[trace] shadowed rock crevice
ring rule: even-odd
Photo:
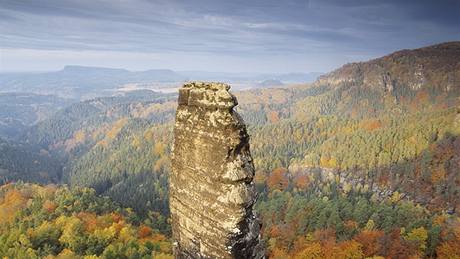
[[[253,208],[256,198],[256,193],[253,181],[254,173],[254,167],[249,147],[249,139],[244,122],[241,118],[232,108],[238,104],[236,98],[229,92],[230,86],[220,83],[204,83],[195,82],[185,84],[179,91],[178,106],[174,131],[174,140],[172,156],[172,172],[170,178],[170,204],[175,254],[176,258],[259,258],[264,257],[259,235],[260,225]]]

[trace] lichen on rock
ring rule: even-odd
[[[176,258],[262,258],[264,253],[260,240],[260,222],[252,209],[257,197],[253,181],[254,168],[249,146],[249,137],[243,120],[233,109],[237,104],[236,98],[229,92],[230,86],[222,83],[191,82],[184,85],[179,91],[178,106],[174,131],[174,140],[172,156],[172,171],[170,177],[170,205],[174,246],[174,251]]]

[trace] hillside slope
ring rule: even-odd
[[[121,208],[115,203],[106,197],[97,196],[93,190],[86,188],[76,188],[58,187],[53,185],[41,186],[33,184],[16,183],[0,186],[0,255],[4,258],[28,258],[32,259],[45,258],[174,258],[171,254],[171,242],[154,227],[149,220],[140,223],[138,216],[129,209]]]
[[[25,144],[17,143],[0,139],[0,184],[6,183],[12,181],[16,181],[20,180],[33,182],[46,183],[58,183],[61,179],[61,165],[59,160],[51,156],[46,150]]]
[[[40,95],[29,93],[0,93],[0,137],[12,139],[19,137],[27,128],[49,117],[59,110],[75,101],[70,99],[63,99],[55,96],[47,95]]]
[[[403,90],[413,90],[428,89],[444,91],[446,92],[458,90],[460,87],[460,42],[450,42],[412,50],[402,50],[380,58],[365,62],[353,63],[347,64],[340,68],[320,77],[315,84],[322,85],[324,84],[337,86],[346,83],[352,83],[389,92],[397,92]]]
[[[145,216],[151,212],[167,215],[168,211],[167,182],[167,170],[169,163],[167,146],[171,137],[168,124],[174,116],[176,95],[155,93],[150,91],[137,91],[122,96],[98,98],[74,104],[58,112],[53,116],[41,122],[29,129],[23,137],[23,142],[47,151],[52,156],[60,161],[62,168],[62,177],[61,182],[76,186],[92,187],[100,194],[106,195],[125,206],[135,208],[140,215]],[[164,227],[161,231],[169,231]]]
[[[401,51],[367,62],[349,64],[322,77],[313,84],[280,89],[261,89],[235,93],[240,103],[237,108],[249,126],[251,148],[256,168],[256,185],[260,193],[257,208],[262,215],[264,236],[271,256],[283,258],[315,252],[321,256],[343,256],[343,250],[363,256],[410,257],[429,257],[460,253],[455,248],[460,246],[460,238],[457,234],[460,190],[460,131],[459,42],[452,42],[414,50]],[[64,166],[63,181],[72,185],[92,187],[124,205],[135,208],[140,214],[168,216],[167,183],[172,122],[176,104],[174,95],[148,95],[144,93],[129,97],[99,98],[73,105],[33,128],[24,136],[24,142],[40,147],[60,159]],[[168,229],[163,222],[158,222],[159,229],[166,233]]]
[[[274,96],[267,94],[269,104],[241,105],[250,111],[248,119],[253,122],[261,122],[250,128],[251,142],[257,173],[257,185],[261,194],[258,208],[263,218],[264,232],[272,257],[294,257],[314,253],[321,257],[342,257],[345,250],[360,257],[383,256],[392,258],[460,256],[460,238],[457,234],[460,205],[460,84],[460,43],[452,42],[415,50],[400,51],[368,62],[348,64],[322,77],[311,85],[290,89]],[[273,100],[284,100],[275,105]]]

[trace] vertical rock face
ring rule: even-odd
[[[185,84],[179,91],[179,105],[177,110],[174,131],[174,140],[172,156],[172,172],[170,176],[170,207],[172,219],[172,227],[176,258],[261,258],[263,254],[260,243],[259,232],[260,224],[252,209],[256,198],[255,188],[253,183],[254,167],[249,148],[249,138],[243,121],[233,109],[237,104],[236,98],[228,92],[230,86],[220,83],[203,83],[195,82]]]

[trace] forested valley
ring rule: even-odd
[[[411,51],[403,51],[368,62],[349,64],[320,78],[313,84],[274,89],[264,89],[236,92],[239,104],[237,109],[249,126],[251,149],[256,169],[256,187],[260,194],[256,207],[263,221],[262,235],[270,258],[460,258],[460,220],[459,216],[460,182],[460,80],[459,46],[448,44]],[[72,104],[31,126],[13,138],[4,135],[0,143],[0,202],[0,254],[9,258],[98,258],[168,258],[171,253],[168,201],[168,177],[173,124],[177,95],[136,91],[122,96],[98,98]]]

